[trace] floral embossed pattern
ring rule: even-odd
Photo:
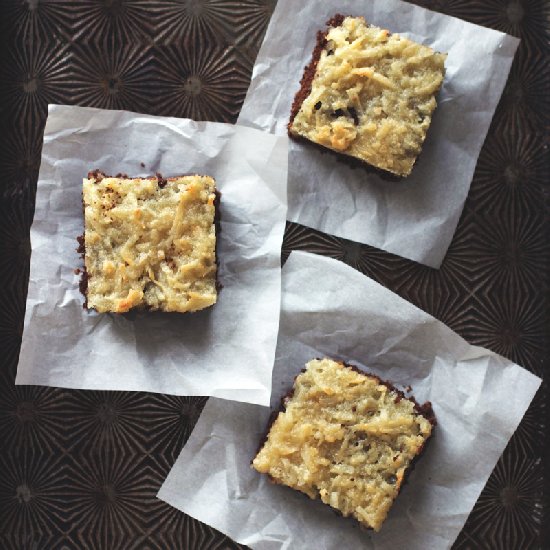
[[[247,89],[252,66],[276,0],[6,0],[0,3],[0,357],[0,549],[141,549],[224,550],[241,547],[219,533],[154,498],[195,423],[206,400],[129,392],[90,392],[13,385],[21,337],[30,252],[29,235],[47,104],[54,102],[228,122],[235,121]],[[337,258],[358,269],[440,319],[471,342],[503,354],[546,379],[490,479],[454,548],[511,550],[549,547],[550,446],[547,403],[550,362],[549,282],[550,264],[550,203],[548,149],[550,62],[550,8],[546,0],[415,0],[417,4],[522,37],[522,41],[505,90],[479,160],[471,190],[457,231],[441,269],[436,271],[378,250],[288,223],[283,246],[284,261],[292,250],[305,250]]]

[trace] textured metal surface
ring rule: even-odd
[[[154,498],[197,418],[205,400],[136,393],[71,391],[49,388],[17,387],[13,385],[22,329],[30,249],[28,233],[31,220],[43,129],[48,101],[230,122],[235,120],[244,97],[253,63],[275,2],[267,0],[224,1],[220,0],[1,0],[0,7],[0,549],[221,549],[240,548],[227,538]],[[439,318],[474,344],[482,345],[517,361],[546,380],[486,486],[455,547],[503,549],[549,548],[548,513],[550,466],[547,398],[548,394],[550,325],[548,276],[550,272],[548,131],[550,120],[550,4],[541,0],[424,0],[421,5],[519,36],[523,39],[504,94],[481,154],[468,201],[447,257],[439,272],[377,250],[291,224],[287,228],[283,249],[285,257],[295,248],[339,258]]]

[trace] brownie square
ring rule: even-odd
[[[217,301],[216,226],[215,222],[217,202],[215,180],[208,176],[194,175],[165,178],[159,176],[146,178],[110,177],[96,170],[83,180],[84,227],[84,249],[87,307],[102,313],[107,312],[124,313],[134,308],[175,312],[191,312],[209,307]]]
[[[325,358],[310,361],[303,372],[296,377],[292,392],[284,401],[284,410],[278,414],[270,428],[265,442],[251,464],[258,472],[268,474],[273,481],[300,491],[331,506],[344,516],[351,516],[368,528],[379,531],[399,491],[413,461],[422,451],[432,432],[435,421],[429,402],[420,407],[413,398],[407,398],[390,384],[346,364]]]
[[[343,155],[352,157],[377,169],[398,177],[409,175],[420,152],[436,105],[436,95],[443,82],[445,54],[435,52],[430,48],[383,29],[368,25],[363,17],[345,17],[338,14],[327,23],[329,29],[319,33],[311,62],[306,68],[292,108],[289,129],[290,136],[305,139]]]

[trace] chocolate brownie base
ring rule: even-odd
[[[215,235],[216,239],[215,243],[214,258],[216,266],[215,279],[215,284],[216,292],[220,292],[223,287],[219,275],[219,257],[218,253],[219,239],[219,235],[221,231],[221,213],[220,208],[221,192],[215,188],[214,193],[214,219]],[[86,247],[85,234],[77,237],[78,245],[77,251],[83,259],[83,267],[75,269],[75,273],[81,275],[79,283],[79,289],[84,298],[83,309],[93,310],[95,308],[88,308],[88,288],[89,274],[85,262]],[[97,169],[88,173],[88,178],[95,178],[98,182],[105,178],[113,177],[117,178],[136,179],[138,178],[129,178],[125,173],[119,173],[114,176],[109,176]],[[168,182],[175,178],[165,178],[159,173],[155,174],[157,175],[139,179],[157,180],[159,189],[164,188]],[[147,310],[152,309],[147,305],[143,305],[140,309]],[[193,176],[196,174],[185,174],[177,177]],[[82,202],[84,211],[84,197]],[[195,311],[189,311],[188,313],[192,313]],[[208,308],[212,307],[212,303]]]
[[[295,137],[290,133],[290,129],[295,118],[299,111],[304,100],[310,95],[312,88],[312,83],[321,54],[327,43],[326,37],[331,27],[337,27],[341,25],[346,16],[341,14],[337,14],[326,22],[327,29],[323,31],[318,31],[316,37],[316,42],[310,63],[305,67],[303,75],[300,81],[300,88],[296,94],[292,105],[290,118],[287,126],[290,137]]]
[[[387,180],[398,181],[410,173],[420,154],[436,103],[435,96],[443,80],[445,55],[385,30],[366,24],[363,18],[338,14],[327,22],[327,30],[318,32],[311,61],[306,67],[292,105],[288,129],[291,139],[304,139],[324,149],[330,150],[351,167],[361,166],[366,172],[374,173]]]
[[[354,169],[361,169],[368,173],[376,175],[387,181],[398,182],[404,178],[365,163],[359,160],[318,145],[303,137],[291,133],[290,130],[295,117],[299,111],[304,100],[308,97],[311,92],[312,83],[321,54],[327,43],[326,37],[331,27],[336,27],[341,25],[346,16],[341,14],[337,14],[326,22],[327,29],[323,31],[318,31],[316,38],[316,42],[310,63],[305,67],[303,75],[300,81],[300,88],[295,95],[291,108],[291,115],[287,126],[288,134],[290,138],[307,146],[315,147],[323,153],[333,155],[340,162]]]
[[[403,408],[403,405],[398,405],[402,400],[406,401],[404,410],[411,410],[411,405],[413,406],[412,409],[416,415],[425,419],[424,422],[425,422],[423,430],[426,430],[426,426],[430,426],[427,436],[425,435],[421,438],[422,444],[415,450],[416,454],[413,453],[412,458],[408,463],[404,462],[404,467],[402,467],[396,471],[397,477],[395,479],[394,491],[393,499],[395,499],[416,463],[418,458],[425,449],[425,445],[431,436],[432,430],[436,423],[431,404],[428,402],[421,406],[413,397],[406,397],[404,393],[396,388],[394,385],[386,381],[381,380],[379,377],[365,373],[355,366],[346,363],[330,361],[331,360],[316,360],[308,363],[307,368],[313,363],[339,365],[360,374],[362,378],[369,379],[370,384],[375,383],[377,388],[381,386],[385,386],[393,397],[395,405],[391,407],[399,407]],[[277,460],[276,458],[274,462],[270,462],[272,470],[265,471],[266,457],[265,451],[260,463],[260,471],[267,474],[271,481],[277,483],[285,485],[303,492],[313,498],[314,498],[312,494],[310,494],[313,487],[318,487],[314,491],[313,495],[322,485],[314,485],[308,489],[309,485],[302,486],[301,484],[298,486],[294,486],[288,482],[288,475],[285,479],[285,474],[280,471]],[[271,414],[264,436],[260,442],[258,451],[254,460],[257,460],[258,456],[267,442],[274,424],[278,418],[280,413],[285,413],[289,404],[293,401],[296,384],[296,380],[308,369],[304,369],[295,379],[293,387],[290,390],[282,399],[280,408]],[[276,439],[278,446],[285,446],[285,441],[290,441],[296,444],[295,437],[296,433],[301,433],[301,428],[315,431],[319,427],[311,427],[310,420],[305,419],[299,420],[297,424],[293,424],[294,428],[288,428],[288,422],[291,422],[290,419],[282,418],[279,423],[279,437],[280,435],[280,422],[283,422],[284,429],[290,430],[291,435],[289,435],[290,440],[282,440]],[[384,513],[382,513],[382,517],[377,519],[372,526],[365,522],[365,518],[359,519],[359,517],[355,517],[363,527],[379,529],[385,517]],[[326,498],[322,498],[323,502],[331,506],[337,514],[354,519],[351,513],[348,507],[345,514],[340,510],[338,509],[338,505],[331,501],[327,503]],[[332,387],[332,390],[328,392],[328,397],[324,396],[323,392],[321,392],[318,397],[321,401],[326,398],[330,400],[333,392],[338,392],[338,383]],[[310,443],[305,443],[305,446],[301,448],[301,454],[306,453],[306,457],[310,451]],[[291,464],[296,461],[296,454],[291,454],[287,455],[285,450],[283,455],[287,457]],[[327,449],[322,450],[323,443],[321,443],[320,451],[323,457],[330,459],[330,452],[327,453]],[[308,465],[307,461],[303,464],[307,471],[314,472],[316,471],[315,467],[311,470],[311,464]],[[369,439],[369,445],[377,445],[377,440],[378,436],[372,436],[374,439]],[[316,386],[315,385],[311,386],[311,381],[307,381],[306,387],[309,391]],[[356,403],[358,407],[361,407],[361,399],[368,396],[365,394],[360,396],[361,398]],[[387,509],[391,506],[386,499],[385,508],[385,512],[387,515]],[[409,450],[403,455],[405,457],[407,452],[409,453],[409,460],[411,458]],[[299,406],[306,406],[308,402],[303,403]],[[394,460],[397,460],[399,453],[398,451]],[[350,427],[351,428],[342,428],[346,430],[352,429],[352,432],[354,428]],[[278,475],[282,479],[277,479],[274,475]],[[308,475],[304,474],[309,481],[311,481]],[[344,427],[350,419],[341,426]],[[342,464],[345,465],[345,459],[343,459]],[[320,416],[323,416],[324,413],[321,411]],[[417,435],[417,446],[419,441]],[[365,480],[361,480],[362,485]],[[298,401],[300,402],[300,397],[298,397]],[[296,408],[296,402],[293,407]],[[355,410],[355,404],[352,409]],[[302,384],[302,394],[303,392],[303,386]],[[301,422],[305,423],[301,426]],[[371,436],[367,435],[367,439]],[[381,439],[385,439],[383,435]],[[270,445],[274,445],[273,441]],[[408,447],[408,442],[405,447]],[[319,498],[318,493],[316,498]],[[267,451],[268,455],[269,457],[269,451]],[[402,414],[403,410],[399,413]],[[315,402],[317,399],[315,396]],[[349,426],[353,426],[353,423]],[[391,418],[389,422],[391,423]]]

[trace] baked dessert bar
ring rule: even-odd
[[[291,137],[302,138],[400,177],[409,175],[420,152],[436,105],[436,94],[443,83],[445,54],[435,52],[430,48],[383,29],[368,25],[363,17],[347,17],[337,15],[327,22],[328,31],[319,33],[311,62],[306,68],[293,104],[288,128]]]
[[[430,403],[421,406],[386,382],[346,364],[326,358],[310,361],[303,372],[296,377],[292,393],[283,401],[283,409],[274,420],[263,445],[251,463],[258,472],[268,474],[273,481],[303,492],[313,499],[319,498],[345,516],[351,516],[368,528],[379,530],[396,498],[413,461],[422,451],[432,432],[435,421]]]
[[[84,289],[88,308],[101,312],[126,312],[133,308],[139,308],[172,312],[192,312],[211,306],[217,301],[216,223],[217,193],[214,179],[208,176],[194,175],[164,178],[159,173],[156,177],[142,178],[129,178],[124,175],[110,177],[98,171],[89,173],[83,184],[83,196],[85,231],[81,246],[85,261]]]

